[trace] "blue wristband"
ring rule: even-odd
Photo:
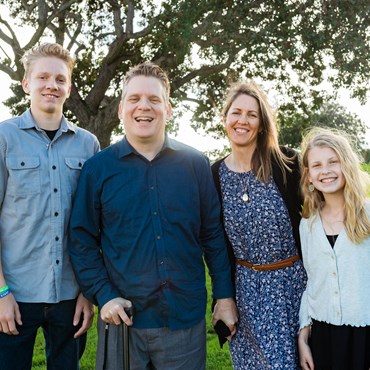
[[[1,293],[0,294],[0,299],[5,297],[6,296],[11,293],[10,289],[9,289]]]

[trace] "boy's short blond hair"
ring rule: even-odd
[[[62,60],[67,63],[70,79],[75,62],[74,58],[73,58],[68,50],[64,48],[59,44],[55,43],[43,43],[28,50],[24,54],[20,60],[24,67],[25,71],[24,78],[28,77],[32,68],[32,64],[38,59],[44,57],[54,57],[58,58]]]

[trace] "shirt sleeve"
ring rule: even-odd
[[[2,208],[4,199],[7,186],[8,176],[8,171],[6,166],[5,157],[5,147],[3,143],[2,132],[0,135],[0,211]],[[0,241],[0,257],[1,255],[1,243]]]
[[[100,219],[101,215],[100,194],[99,184],[87,162],[83,168],[80,177],[76,193],[70,221],[70,234],[68,248],[73,268],[81,290],[86,298],[101,308],[106,303],[112,299],[120,296],[119,291],[111,284],[103,259],[101,251],[100,234]]]
[[[204,157],[204,160],[197,175],[200,189],[201,203],[201,218],[200,239],[204,252],[204,256],[212,282],[213,299],[217,299],[234,297],[234,289],[231,277],[231,270],[227,247],[221,222],[221,209],[218,196],[215,187],[212,176],[211,169],[208,159]]]
[[[5,161],[5,149],[2,140],[1,136],[0,138],[0,208],[1,210],[2,206],[7,186],[8,172]]]

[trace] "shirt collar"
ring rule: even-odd
[[[130,154],[133,154],[140,155],[131,145],[127,140],[126,135],[121,141],[119,144],[118,150],[118,154],[120,158],[121,158]],[[174,150],[172,151],[180,150],[180,147],[178,142],[168,137],[166,133],[164,144],[160,152],[163,152],[167,150]]]
[[[29,108],[28,110],[23,113],[20,117],[19,126],[20,129],[29,129],[34,128],[39,131],[42,129],[38,126],[33,117]],[[76,130],[75,126],[66,119],[63,114],[60,127],[61,132],[64,132],[71,131],[75,134]]]

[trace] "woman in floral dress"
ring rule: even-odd
[[[230,350],[234,369],[245,370],[287,369],[291,370],[300,369],[297,350],[298,319],[300,300],[306,281],[306,275],[300,258],[299,229],[301,198],[299,192],[299,168],[297,154],[288,148],[278,147],[277,132],[272,110],[263,91],[254,83],[242,83],[234,84],[229,90],[223,112],[223,121],[231,146],[231,154],[213,164],[213,174],[223,208],[223,223],[229,243],[229,253],[233,264],[237,306],[239,311],[238,331],[230,343]]]

